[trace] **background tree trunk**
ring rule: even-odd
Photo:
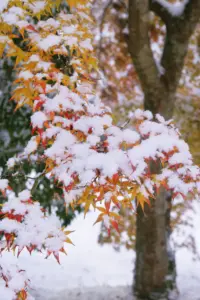
[[[146,205],[145,210],[145,215],[141,208],[138,208],[137,222],[136,241],[136,249],[137,257],[136,261],[135,278],[135,290],[136,294],[138,294],[140,298],[147,299],[160,299],[160,295],[165,295],[166,288],[165,283],[165,277],[168,271],[167,239],[166,238],[166,221],[165,216],[167,207],[167,203],[165,200],[165,192],[163,189],[159,194],[156,199],[151,201],[151,206]]]

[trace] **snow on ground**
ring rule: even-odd
[[[69,229],[77,230],[70,235],[76,247],[67,244],[68,256],[61,255],[61,265],[58,265],[54,258],[44,259],[44,256],[40,254],[35,254],[30,257],[28,253],[24,251],[19,258],[22,268],[27,270],[28,274],[31,279],[33,288],[33,294],[37,300],[96,300],[112,300],[116,299],[121,300],[133,300],[131,293],[131,286],[133,278],[134,252],[123,249],[119,252],[116,252],[111,245],[107,245],[101,246],[97,244],[97,239],[100,229],[99,225],[92,226],[96,218],[96,214],[91,212],[87,215],[85,221],[82,214],[77,217],[73,222]],[[191,256],[187,250],[182,249],[177,252],[177,261],[178,277],[177,281],[180,292],[179,300],[200,300],[200,262],[193,262]],[[195,222],[196,229],[200,228],[200,207]],[[13,260],[17,259],[9,253],[3,253],[5,259]]]
[[[177,279],[177,283],[180,293],[179,300],[200,300],[200,260],[195,261],[193,255],[186,249],[180,249],[176,254],[177,273],[178,273]],[[194,230],[193,235],[195,239],[198,252],[200,255],[200,207],[199,203],[194,203],[193,208],[195,212],[193,215],[193,222]]]

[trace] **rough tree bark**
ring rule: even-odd
[[[200,14],[200,0],[189,0],[181,16],[172,16],[160,3],[155,0],[129,0],[129,50],[135,67],[141,83],[145,98],[144,104],[145,108],[155,113],[159,113],[168,119],[172,117],[177,87],[179,82],[184,64],[184,59],[187,52],[189,40],[199,20]],[[173,260],[169,253],[168,244],[168,238],[170,234],[170,207],[171,203],[170,198],[166,191],[162,190],[157,197],[152,203],[151,207],[146,206],[145,211],[145,215],[139,208],[137,218],[136,249],[136,259],[135,282],[134,289],[139,298],[144,299],[161,299],[163,294],[167,300],[167,292],[166,279],[169,269],[173,264]],[[162,19],[166,26],[166,35],[164,48],[160,64],[164,69],[164,74],[160,74],[157,66],[154,60],[150,44],[149,33],[149,21],[150,11],[152,11]],[[158,166],[157,171],[160,171]]]

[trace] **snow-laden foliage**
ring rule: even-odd
[[[149,204],[162,186],[171,191],[174,198],[186,198],[189,194],[194,195],[200,191],[200,175],[199,168],[193,165],[192,158],[187,145],[181,138],[179,133],[171,121],[165,121],[160,115],[156,115],[155,120],[149,111],[136,110],[131,116],[134,126],[133,130],[118,127],[113,124],[111,110],[103,104],[93,89],[93,84],[90,73],[93,69],[97,69],[97,61],[93,54],[92,37],[89,31],[93,21],[89,15],[90,3],[84,0],[76,1],[67,1],[68,6],[62,1],[10,1],[2,8],[0,32],[1,55],[15,57],[18,77],[15,82],[16,86],[12,97],[17,103],[17,108],[27,104],[32,107],[33,113],[31,118],[32,132],[32,137],[23,151],[17,158],[8,160],[8,166],[13,169],[16,163],[22,163],[24,158],[34,159],[45,162],[44,176],[52,177],[57,185],[62,186],[67,206],[83,205],[86,214],[91,205],[100,212],[96,222],[103,221],[108,230],[113,226],[117,231],[120,218],[118,212],[122,206],[134,210],[132,202],[135,198],[138,205],[144,208],[145,203]],[[0,229],[5,238],[5,245],[1,248],[9,250],[18,248],[18,254],[25,246],[29,251],[47,249],[47,256],[52,253],[59,261],[59,251],[64,251],[64,242],[72,243],[67,236],[69,233],[62,230],[59,220],[53,216],[47,216],[41,209],[39,204],[32,199],[30,190],[21,191],[16,197],[9,189],[9,182],[3,178],[0,182],[0,189],[8,196],[8,201],[3,206],[1,212],[3,217],[0,223]],[[26,286],[26,280],[21,290],[14,290],[17,299],[29,299],[26,293],[21,294]],[[17,39],[20,35],[24,41],[22,46],[17,45]],[[9,286],[6,277],[2,276],[5,282],[5,287]],[[119,210],[114,213],[113,206]]]
[[[35,298],[31,296],[32,295],[28,292],[29,280],[24,270],[20,270],[20,268],[14,264],[9,263],[7,262],[2,258],[0,258],[0,274],[1,278],[5,281],[5,286],[1,285],[0,288],[0,299],[3,300],[23,299],[34,300]]]
[[[42,250],[44,247],[48,252],[49,254],[53,253],[58,258],[58,251],[61,250],[66,239],[66,233],[60,230],[61,226],[59,221],[56,216],[52,215],[50,217],[46,217],[38,202],[33,202],[31,198],[30,191],[26,190],[20,192],[18,198],[12,194],[8,196],[8,201],[4,205],[1,211],[4,217],[0,224],[0,231],[4,232],[7,243],[6,246],[9,250],[18,247],[18,255],[25,246],[28,249],[30,253],[35,249]],[[0,182],[4,180],[0,180]]]

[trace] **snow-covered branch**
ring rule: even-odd
[[[190,0],[185,0],[181,2],[170,3],[169,1],[165,0],[152,0],[152,3],[158,3],[160,6],[160,10],[166,10],[172,15],[170,16],[176,17],[180,17],[183,13],[185,9],[186,6]]]

